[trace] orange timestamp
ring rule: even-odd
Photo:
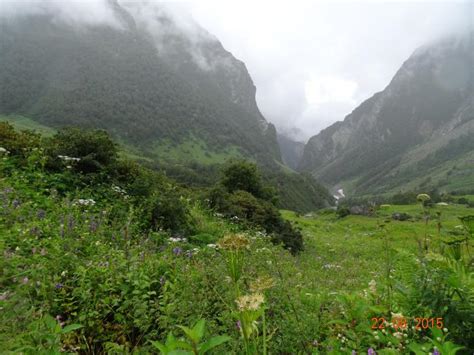
[[[409,326],[407,318],[403,317],[392,317],[391,322],[389,322],[383,317],[375,317],[371,318],[372,324],[371,329],[377,330],[378,329],[384,329],[390,325],[395,329],[404,329]],[[409,318],[413,320],[413,324],[416,330],[423,329],[430,329],[435,328],[442,329],[444,326],[443,317],[434,317],[430,318],[422,317],[415,317],[413,318]]]

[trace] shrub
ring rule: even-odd
[[[150,196],[145,203],[145,214],[146,226],[155,231],[164,230],[180,234],[187,234],[192,231],[192,224],[189,210],[184,200],[184,198],[172,190],[157,192]]]
[[[339,207],[336,212],[338,218],[343,218],[351,214],[349,208],[345,207]]]
[[[266,186],[262,183],[262,179],[256,164],[245,161],[236,161],[225,167],[222,173],[223,175],[221,182],[222,186],[230,193],[240,190],[247,192],[258,198],[270,201],[271,200],[276,200],[276,192],[272,187]]]
[[[0,147],[6,149],[10,154],[19,156],[24,157],[26,151],[39,147],[41,140],[39,135],[33,132],[29,131],[23,131],[19,132],[15,130],[13,126],[7,122],[0,122]]]
[[[72,170],[83,174],[98,173],[104,170],[116,162],[118,157],[116,145],[105,131],[101,130],[84,130],[76,128],[68,128],[59,132],[51,139],[48,151],[50,159],[49,166],[54,169],[58,169],[63,165],[61,161],[58,157],[66,157],[65,160],[72,158],[78,159],[71,164]]]

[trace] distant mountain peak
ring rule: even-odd
[[[472,35],[449,37],[419,48],[406,60],[385,89],[364,102],[345,118],[344,122],[337,122],[310,139],[305,147],[300,169],[312,172],[314,176],[333,186],[350,181],[354,191],[364,192],[370,187],[375,188],[375,181],[385,181],[384,174],[403,174],[394,170],[415,147],[436,141],[441,142],[440,137],[446,136],[457,139],[461,133],[472,132],[474,124],[474,113],[473,106],[474,50]],[[389,185],[380,186],[382,192]],[[443,145],[449,144],[449,140],[444,139]],[[372,185],[363,180],[370,178]],[[465,130],[460,130],[461,125]]]

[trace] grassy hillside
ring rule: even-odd
[[[188,140],[179,143],[173,142],[168,139],[161,140],[148,148],[144,149],[137,147],[122,139],[115,138],[118,143],[119,155],[124,158],[140,162],[171,177],[180,183],[189,187],[209,187],[219,180],[221,167],[232,160],[245,158],[240,148],[234,145],[229,147],[216,150],[209,147],[205,141],[191,135]],[[332,198],[326,189],[309,176],[303,176],[277,161],[268,161],[268,163],[260,163],[266,181],[277,189],[279,196],[279,207],[304,212],[315,210],[333,204]],[[51,127],[40,124],[30,118],[19,115],[0,115],[0,122],[8,122],[18,129],[32,130],[44,136],[52,136],[57,130]]]
[[[174,144],[169,140],[163,140],[156,143],[151,150],[151,154],[159,161],[187,163],[195,163],[204,165],[217,164],[233,158],[239,158],[243,160],[244,156],[238,146],[234,146],[223,148],[217,151],[209,148],[205,141],[202,140],[195,137],[189,137],[189,139],[180,143]]]
[[[462,224],[458,216],[473,216],[473,208],[454,204],[425,207],[421,205],[378,206],[372,217],[358,216],[339,217],[332,209],[304,216],[285,210],[282,215],[303,233],[304,250],[294,255],[272,242],[274,235],[247,221],[245,215],[227,218],[192,191],[180,188],[167,178],[129,162],[97,155],[92,162],[82,150],[81,161],[65,155],[61,149],[91,148],[100,142],[102,153],[112,149],[102,134],[71,131],[81,137],[60,135],[40,144],[32,135],[15,136],[3,129],[0,135],[1,154],[0,165],[0,251],[4,257],[0,261],[0,346],[2,350],[28,354],[69,352],[90,353],[168,353],[174,349],[183,349],[187,355],[198,343],[201,350],[215,346],[208,354],[233,353],[261,354],[270,353],[303,353],[330,354],[375,352],[379,354],[414,353],[470,354],[474,346],[474,307],[472,257],[467,248],[472,249],[473,217]],[[223,201],[226,209],[238,207],[253,216],[253,222],[269,217],[273,225],[275,215],[261,215],[263,206],[251,194],[240,191]],[[392,221],[392,213],[409,213],[409,220]],[[419,317],[431,320],[426,326],[416,324]],[[177,326],[195,326],[193,332]]]
[[[51,136],[55,134],[57,130],[51,127],[43,125],[35,121],[30,118],[20,115],[4,115],[0,114],[0,122],[8,122],[12,124],[16,129],[21,130],[32,130],[37,132],[44,136]]]

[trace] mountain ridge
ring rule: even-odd
[[[188,37],[166,12],[161,11],[152,18],[144,18],[116,1],[109,1],[119,27],[102,24],[76,26],[59,21],[51,14],[30,15],[3,22],[0,40],[2,45],[0,77],[3,89],[0,93],[0,112],[6,114],[19,113],[45,124],[58,127],[71,124],[104,128],[121,138],[139,145],[145,150],[155,141],[169,138],[178,143],[193,133],[208,142],[210,149],[216,150],[237,144],[244,155],[259,160],[281,160],[274,126],[266,121],[257,106],[255,99],[256,88],[244,64],[232,56],[215,37],[202,35],[206,31],[201,29],[199,41]],[[147,26],[153,22],[161,32],[148,31]],[[209,68],[200,67],[199,60],[207,61]],[[154,35],[163,37],[160,42]]]
[[[383,175],[403,175],[404,171],[398,170],[401,161],[406,161],[410,151],[420,145],[427,144],[433,146],[434,142],[439,142],[439,148],[447,144],[445,135],[455,131],[472,133],[474,116],[473,70],[474,70],[472,34],[461,38],[451,37],[419,48],[406,60],[385,89],[365,101],[342,121],[337,122],[310,139],[307,144],[299,167],[300,171],[310,171],[315,177],[332,186],[337,186],[342,184],[351,185],[352,193],[368,193],[371,188],[379,192],[385,192],[387,187],[383,183]],[[361,180],[372,177],[370,187]],[[428,149],[423,157],[434,152]],[[373,175],[378,175],[380,179],[373,179]],[[453,139],[459,136],[452,133]],[[391,185],[390,189],[400,187]],[[417,161],[410,161],[412,166]]]

